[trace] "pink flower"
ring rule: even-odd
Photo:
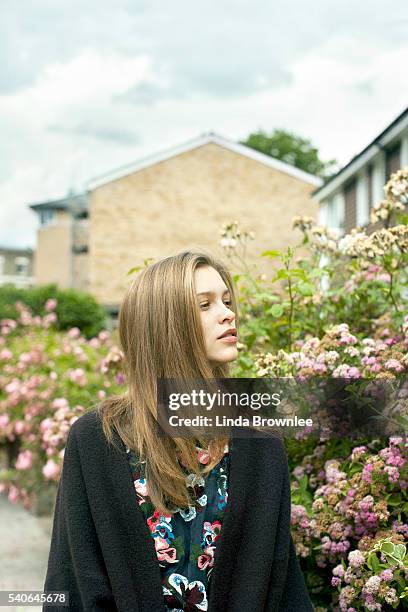
[[[385,369],[392,370],[399,373],[403,371],[404,370],[404,366],[396,359],[389,359],[384,365]]]
[[[15,468],[18,470],[23,470],[30,469],[32,466],[32,452],[29,450],[25,450],[20,452],[18,456],[16,461]]]
[[[353,345],[357,343],[357,338],[353,335],[349,333],[342,333],[339,340],[339,344],[344,345],[352,344]]]
[[[73,338],[78,338],[81,334],[80,330],[78,327],[74,327],[70,329],[69,329],[67,333],[68,337]]]
[[[381,580],[385,582],[391,581],[393,578],[393,571],[389,569],[386,569],[382,571],[380,575]]]
[[[367,482],[370,483],[372,483],[372,472],[374,468],[372,464],[366,464],[363,469],[362,475],[362,479]]]
[[[51,312],[43,318],[43,322],[45,327],[47,327],[51,324],[56,322],[57,321],[57,317],[56,313],[52,312]]]
[[[392,483],[397,483],[399,479],[400,475],[399,471],[396,467],[388,466],[388,465],[384,467],[384,471],[387,473],[389,481]]]
[[[214,555],[215,547],[211,546],[207,546],[204,550],[202,554],[198,557],[197,561],[197,565],[200,570],[204,570],[205,569],[213,566],[214,564]]]
[[[110,335],[110,333],[106,330],[104,330],[99,333],[98,337],[101,342],[104,342],[109,339]]]
[[[351,459],[353,462],[356,461],[363,455],[367,452],[367,447],[365,446],[361,446],[353,448],[351,455]]]
[[[12,358],[13,356],[12,352],[9,349],[5,348],[0,353],[0,359],[3,360],[8,360]]]
[[[10,394],[14,393],[19,390],[19,384],[18,380],[14,379],[12,381],[5,386],[5,389],[8,394]]]
[[[199,449],[197,446],[197,458],[200,463],[205,465],[206,464],[208,463],[210,455],[209,454],[208,450],[203,449]]]
[[[19,495],[19,493],[18,489],[14,486],[12,485],[9,490],[8,496],[8,500],[12,503],[14,504],[17,503]]]
[[[103,400],[106,396],[106,392],[103,390],[99,390],[97,394],[98,398],[98,399]]]
[[[43,433],[47,431],[48,430],[52,429],[54,425],[54,421],[52,419],[48,418],[47,418],[40,422],[40,431]]]
[[[56,299],[52,298],[51,298],[47,300],[45,304],[45,310],[48,312],[55,310],[56,307],[58,303]]]
[[[66,398],[55,398],[52,403],[52,407],[56,409],[70,407]]]
[[[26,428],[26,424],[24,421],[20,420],[18,420],[14,425],[14,429],[15,433],[19,435],[23,434]]]
[[[60,466],[57,464],[51,459],[49,459],[42,469],[42,472],[44,476],[47,480],[58,480],[58,479],[60,472]]]
[[[358,550],[354,550],[349,553],[348,556],[349,563],[351,567],[358,567],[365,563],[365,558],[363,554]]]
[[[175,548],[169,546],[165,539],[160,537],[154,538],[156,554],[159,561],[165,561],[169,563],[175,563],[178,561],[177,556],[177,552]]]
[[[342,578],[344,575],[344,569],[342,565],[340,564],[333,568],[332,572],[334,576]]]
[[[4,414],[0,415],[0,429],[3,429],[8,425],[9,421],[9,417],[7,414]]]
[[[72,382],[74,382],[80,386],[86,386],[87,382],[86,375],[85,377],[85,372],[82,368],[78,368],[69,372],[69,377]]]
[[[134,485],[136,492],[144,497],[148,496],[149,495],[145,478],[143,478],[134,481]]]

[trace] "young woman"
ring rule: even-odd
[[[228,377],[228,364],[237,358],[236,335],[237,326],[235,297],[230,275],[222,264],[207,254],[185,251],[151,265],[140,272],[125,296],[119,316],[119,334],[125,360],[128,392],[122,396],[110,398],[78,419],[70,429],[56,503],[50,553],[44,590],[69,592],[69,610],[82,611],[154,612],[208,610],[212,612],[313,611],[290,535],[290,493],[287,460],[282,442],[276,437],[214,437],[207,439],[157,437],[157,381],[162,378],[203,379]],[[53,604],[43,610],[58,609]]]

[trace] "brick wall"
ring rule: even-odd
[[[223,223],[235,220],[256,234],[256,240],[251,243],[250,261],[258,261],[256,254],[268,249],[282,249],[299,242],[302,235],[291,228],[291,217],[302,214],[317,218],[318,204],[310,198],[314,186],[215,144],[208,144],[98,187],[90,195],[90,225],[89,256],[90,290],[103,304],[119,304],[129,281],[126,272],[147,257],[157,259],[189,246],[203,247],[218,256],[222,256],[219,230]],[[271,264],[264,259],[263,268]]]
[[[62,288],[71,287],[71,223],[70,214],[64,211],[58,211],[53,222],[43,227],[38,230],[34,272],[37,284],[57,283]]]

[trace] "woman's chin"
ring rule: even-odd
[[[233,347],[223,351],[218,354],[211,357],[210,360],[214,365],[222,365],[236,360],[238,356],[237,348]]]

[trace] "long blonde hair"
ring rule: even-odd
[[[157,412],[157,379],[207,379],[228,377],[229,369],[227,363],[211,367],[206,355],[204,338],[194,282],[194,272],[199,266],[210,265],[218,272],[228,288],[231,298],[231,308],[236,314],[237,325],[237,303],[231,276],[222,262],[207,253],[187,250],[163,259],[143,269],[133,281],[122,302],[119,317],[119,337],[123,353],[128,390],[125,394],[108,398],[98,406],[104,433],[109,442],[113,442],[114,429],[125,445],[136,452],[141,459],[146,459],[146,478],[148,482],[149,496],[154,506],[161,511],[169,513],[193,503],[186,485],[186,476],[179,462],[180,457],[185,468],[198,475],[206,475],[221,459],[228,438],[212,437],[209,441],[210,461],[203,467],[199,464],[193,438],[181,438],[159,437],[155,428]]]

